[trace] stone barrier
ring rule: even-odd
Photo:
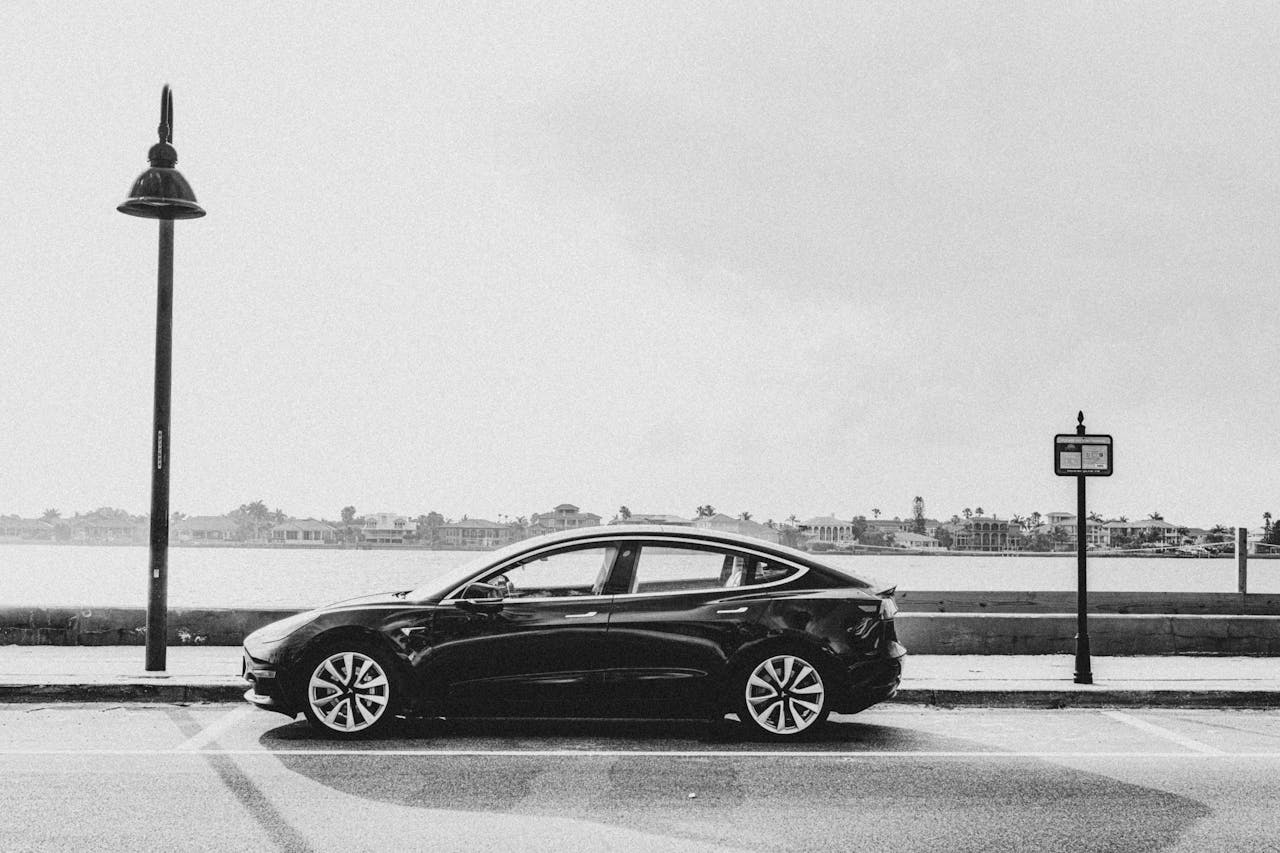
[[[901,593],[896,630],[910,654],[1073,654],[1076,629],[1075,612],[1062,612],[1066,594],[1021,592],[947,593]],[[1249,602],[1229,593],[1237,608],[1254,612],[1207,612],[1231,609],[1231,600],[1189,593],[1184,601],[1165,600],[1160,606],[1189,613],[1104,612],[1107,607],[1156,607],[1147,593],[1109,593],[1113,601],[1100,600],[1088,621],[1093,655],[1280,655],[1280,612],[1255,612],[1274,609],[1275,596],[1259,596]],[[145,638],[145,610],[132,608],[0,607],[0,645],[143,645]],[[235,646],[256,628],[296,613],[298,609],[204,609],[178,608],[170,610],[168,645]],[[1033,612],[1008,612],[1015,606]],[[1042,612],[1047,607],[1058,607],[1060,612]]]

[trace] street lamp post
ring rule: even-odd
[[[167,611],[167,557],[169,526],[169,483],[173,270],[174,220],[198,218],[205,215],[187,181],[175,168],[177,156],[172,144],[173,106],[170,88],[165,84],[162,94],[159,142],[148,151],[150,167],[134,181],[128,199],[116,208],[124,214],[159,220],[159,259],[151,468],[150,558],[149,562],[145,668],[149,672],[164,671],[166,667]]]

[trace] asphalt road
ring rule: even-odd
[[[315,738],[303,724],[241,705],[55,705],[0,705],[0,850],[460,850],[753,850],[1116,850],[1280,850],[1280,711],[935,709],[890,705],[833,721],[817,739],[781,745],[743,741],[736,726],[624,721],[413,723],[380,740],[350,744]]]

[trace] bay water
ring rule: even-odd
[[[404,590],[485,554],[469,551],[177,547],[169,550],[169,605],[176,608],[312,607],[363,594]],[[37,544],[0,544],[0,606],[144,607],[147,600],[148,547],[142,546],[109,546]],[[1076,562],[1074,556],[940,555],[822,555],[818,559],[846,571],[906,590],[1075,590]],[[1096,557],[1089,560],[1089,587],[1098,591],[1236,592],[1236,563],[1231,559]],[[1280,593],[1280,560],[1256,560],[1249,563],[1249,590],[1263,593]]]

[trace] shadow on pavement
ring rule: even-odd
[[[688,841],[754,850],[854,849],[935,850],[1063,849],[1132,851],[1162,849],[1211,810],[1195,800],[1036,758],[859,756],[868,751],[990,752],[973,741],[889,726],[838,721],[797,745],[743,740],[740,725],[677,720],[411,720],[382,739],[349,743],[316,737],[303,722],[265,732],[259,742],[266,749],[424,750],[424,755],[332,755],[280,754],[277,759],[291,771],[354,798],[411,807],[483,814],[568,818]],[[431,751],[518,750],[528,754],[452,755]],[[545,754],[561,750],[636,751],[636,755]],[[655,755],[702,751],[709,755]],[[775,754],[794,748],[795,757]],[[848,753],[814,756],[813,751]]]

